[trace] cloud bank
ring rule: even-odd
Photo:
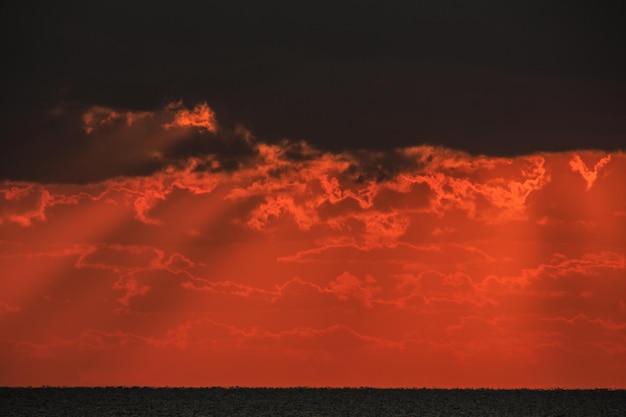
[[[626,387],[626,241],[626,154],[583,150],[525,155],[511,158],[474,156],[449,148],[421,146],[381,151],[322,151],[303,141],[262,142],[244,127],[223,127],[206,102],[190,107],[175,102],[155,112],[135,112],[96,106],[85,109],[80,118],[87,144],[82,152],[93,173],[79,181],[3,181],[0,185],[0,351],[3,370],[0,385],[193,385],[523,387]]]

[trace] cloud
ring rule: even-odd
[[[320,308],[329,309],[338,307],[348,301],[354,301],[363,306],[371,309],[374,296],[381,288],[376,286],[376,280],[370,276],[360,279],[346,271],[334,279],[322,285],[298,277],[294,277],[282,283],[276,285],[271,289],[265,289],[230,281],[214,281],[203,278],[192,276],[192,280],[183,282],[181,286],[187,290],[198,291],[213,294],[225,294],[242,298],[262,300],[268,306],[273,305],[315,309]]]
[[[83,113],[82,118],[85,131],[89,134],[98,129],[119,121],[123,122],[128,126],[132,126],[135,122],[145,118],[154,116],[153,112],[137,112],[127,111],[121,113],[110,108],[99,106],[92,106]]]
[[[255,153],[250,132],[240,126],[219,126],[214,111],[204,101],[188,108],[179,100],[157,108],[131,109],[97,105],[85,106],[75,102],[63,104],[62,110],[47,114],[48,123],[33,133],[39,135],[29,149],[20,149],[21,154],[13,156],[25,162],[20,166],[14,160],[11,164],[11,172],[4,174],[6,179],[27,180],[45,184],[59,183],[80,184],[98,182],[122,176],[131,177],[146,176],[164,169],[171,165],[185,164],[188,158],[213,155],[213,161],[208,166],[220,165],[220,169],[233,169],[242,160]]]
[[[540,189],[550,181],[545,169],[545,157],[541,156],[522,157],[516,160],[495,159],[490,162],[480,158],[474,160],[468,156],[459,161],[459,155],[455,155],[449,160],[442,162],[437,158],[421,172],[413,173],[405,173],[401,175],[402,181],[427,184],[433,193],[431,200],[431,209],[441,216],[447,211],[459,209],[465,211],[469,217],[488,222],[497,222],[524,219],[526,215],[526,200],[531,193]],[[490,177],[490,173],[496,172],[507,175],[504,177],[497,175]],[[510,165],[518,169],[510,169]]]
[[[126,308],[130,305],[131,298],[146,295],[152,286],[137,278],[148,273],[154,273],[158,271],[165,271],[173,275],[183,274],[186,278],[191,275],[186,270],[195,266],[194,262],[178,252],[168,255],[162,250],[149,245],[135,246],[114,244],[110,245],[102,244],[93,246],[81,253],[74,265],[76,269],[99,270],[109,271],[116,277],[112,286],[113,290],[122,291],[123,295],[117,299],[122,306]]]
[[[204,103],[187,108],[178,103],[144,114],[106,107],[93,107],[82,122],[86,155],[102,155],[102,167],[93,166],[95,175],[82,182],[0,182],[0,311],[6,331],[0,339],[0,352],[18,369],[34,358],[48,367],[41,371],[52,381],[83,381],[77,368],[65,375],[58,370],[69,363],[90,363],[90,381],[131,381],[139,383],[183,381],[188,370],[201,381],[200,370],[220,368],[212,383],[269,383],[253,370],[265,369],[277,385],[292,382],[326,384],[361,381],[375,382],[381,374],[390,385],[411,382],[403,373],[428,369],[447,381],[506,386],[513,373],[529,384],[569,382],[552,374],[573,365],[578,376],[590,371],[598,381],[624,385],[614,366],[624,359],[625,259],[623,236],[626,229],[624,188],[626,161],[621,153],[585,152],[545,153],[505,158],[470,155],[456,150],[427,146],[380,151],[323,151],[304,141],[279,140],[267,143],[243,127],[219,125],[212,110]],[[155,166],[131,172],[119,168],[151,159]],[[608,377],[579,365],[594,362]],[[121,365],[108,370],[94,360]],[[481,369],[501,369],[478,379]],[[302,370],[303,379],[292,379],[293,369]],[[112,150],[127,149],[128,155],[117,156]],[[609,159],[590,170],[586,164]],[[39,380],[33,371],[23,380]]]
[[[192,111],[182,107],[182,101],[168,104],[168,110],[176,110],[173,121],[162,125],[167,129],[178,127],[192,127],[201,128],[211,132],[216,132],[217,128],[217,124],[215,114],[206,102],[200,103],[195,106]]]
[[[322,285],[296,277],[276,287],[277,291],[271,301],[281,306],[304,307],[314,309],[338,309],[349,306],[353,308],[355,300],[358,311],[364,308],[372,308],[373,302],[378,301],[375,296],[380,290],[374,278],[370,276],[360,279],[346,270],[334,279]]]
[[[327,290],[335,295],[341,300],[345,300],[349,297],[354,297],[363,301],[366,306],[371,306],[371,304],[374,294],[380,290],[380,288],[375,287],[376,280],[370,276],[366,276],[364,280],[362,281],[357,277],[345,271],[342,275],[338,276],[335,280],[330,282]]]
[[[55,201],[46,188],[35,184],[5,182],[0,189],[0,225],[6,222],[11,222],[16,223],[22,226],[29,226],[35,221],[44,221],[46,218],[46,208]]]
[[[186,109],[181,101],[168,103],[164,108],[157,111],[129,111],[117,110],[107,107],[97,105],[89,107],[82,115],[82,119],[86,133],[92,133],[100,129],[110,127],[116,124],[118,129],[126,127],[131,127],[137,122],[147,118],[154,119],[158,122],[160,122],[162,127],[167,130],[175,128],[197,128],[201,131],[205,130],[214,133],[217,131],[217,123],[215,114],[206,102],[197,103],[192,110]]]
[[[569,163],[572,170],[573,171],[578,173],[582,176],[586,183],[586,189],[588,190],[592,188],[596,180],[601,169],[611,161],[611,155],[606,155],[608,156],[602,158],[594,165],[593,170],[590,170],[582,159],[580,155],[575,154]]]

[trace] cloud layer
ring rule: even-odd
[[[626,195],[626,154],[582,151],[534,154],[510,158],[472,156],[452,149],[424,146],[381,151],[324,152],[300,140],[265,144],[243,127],[221,127],[213,111],[203,102],[190,108],[176,102],[156,112],[134,112],[95,106],[80,115],[88,145],[84,155],[103,155],[103,165],[94,167],[93,176],[81,182],[0,182],[0,321],[1,385],[246,385],[506,387],[626,387]]]

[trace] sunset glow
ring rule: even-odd
[[[585,150],[504,157],[472,156],[457,150],[423,145],[386,151],[326,152],[303,141],[265,142],[242,127],[221,127],[207,103],[188,106],[176,102],[159,111],[136,113],[100,106],[90,107],[78,121],[91,142],[83,151],[91,160],[123,142],[125,153],[116,162],[122,171],[154,163],[153,174],[112,176],[96,181],[57,183],[6,181],[0,183],[0,385],[368,386],[387,387],[626,387],[626,154]],[[191,156],[180,151],[191,138],[209,151]]]

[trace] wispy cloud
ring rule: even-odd
[[[89,142],[86,157],[104,156],[96,180],[79,182],[1,182],[0,187],[0,323],[4,328],[0,351],[11,371],[0,376],[0,384],[12,384],[15,372],[35,359],[43,364],[41,378],[29,374],[32,380],[46,383],[181,382],[183,370],[222,369],[213,379],[191,378],[189,384],[230,384],[229,368],[241,384],[335,384],[374,381],[378,374],[390,385],[407,383],[403,372],[426,369],[443,376],[440,385],[463,380],[466,384],[508,386],[516,374],[525,385],[540,386],[546,379],[561,386],[579,386],[585,373],[612,386],[623,386],[625,288],[626,259],[623,236],[626,230],[624,183],[626,156],[622,153],[591,152],[544,153],[507,158],[474,156],[455,150],[426,146],[380,151],[322,151],[303,141],[264,142],[242,127],[229,128],[218,124],[212,110],[204,103],[188,108],[177,102],[154,112],[137,113],[95,106],[85,111],[82,122]],[[149,160],[157,161],[148,171],[130,173],[119,168]],[[493,367],[507,371],[479,381],[466,376]],[[576,379],[554,376],[555,366],[572,367]],[[80,369],[67,358],[99,358]],[[261,363],[276,370],[263,376],[255,370]],[[106,154],[112,150],[127,149],[127,155]],[[302,380],[288,376],[300,369]],[[152,380],[152,371],[162,373],[161,379]],[[577,364],[594,362],[593,370]],[[58,370],[67,367],[67,380]],[[122,164],[103,169],[111,161]]]

